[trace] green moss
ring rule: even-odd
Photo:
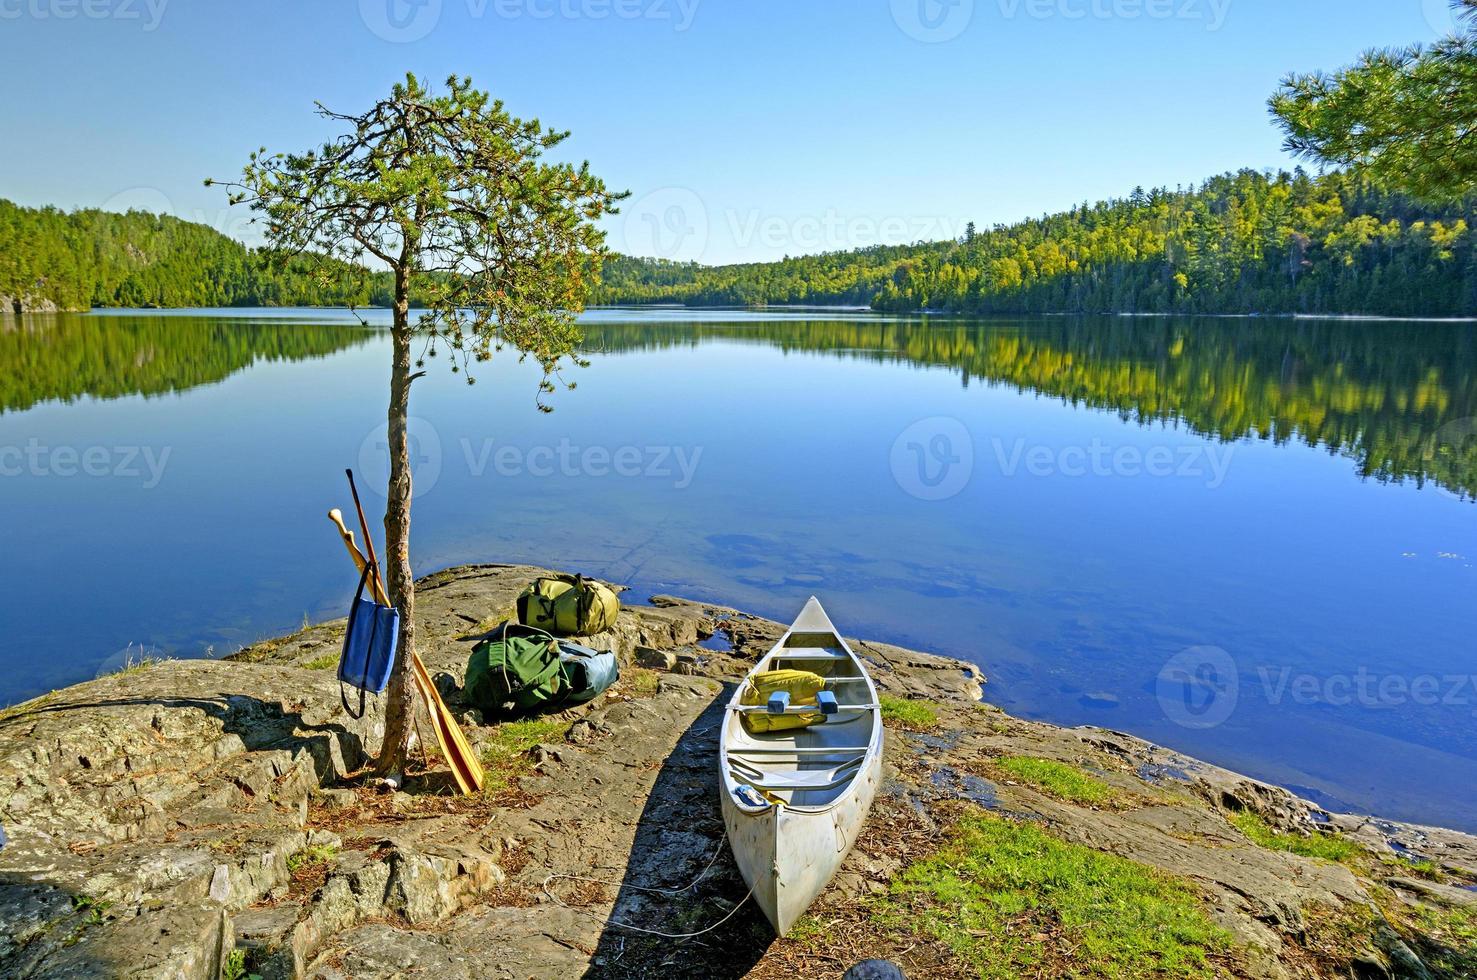
[[[505,622],[518,623],[516,603],[510,603],[506,606],[493,611],[472,625],[456,638],[460,639],[483,638],[490,634]],[[455,580],[456,575],[443,572],[432,578],[428,584],[442,584]]]
[[[302,665],[304,668],[314,670],[327,670],[336,668],[340,659],[340,654],[335,652],[330,652],[308,661]]]
[[[289,635],[262,640],[223,659],[239,662],[258,663],[266,660],[278,651],[291,644],[302,640],[307,633],[318,628],[307,624],[305,616],[303,628]],[[327,626],[326,639],[342,638],[343,626]]]
[[[812,915],[806,914],[794,923],[787,934],[787,938],[794,942],[806,944],[824,940],[828,933],[821,921]]]
[[[1242,811],[1230,816],[1229,821],[1246,837],[1259,847],[1335,862],[1347,862],[1364,852],[1358,845],[1338,835],[1318,833],[1308,836],[1277,833],[1261,817],[1249,811]]]
[[[939,721],[935,705],[927,701],[905,699],[889,695],[880,695],[879,702],[884,722],[893,721],[905,728],[914,729],[925,729],[937,727]]]
[[[314,864],[325,864],[333,860],[340,850],[336,845],[313,845],[288,856],[286,863],[289,873],[296,873],[301,869]]]
[[[1062,841],[1037,826],[983,814],[970,814],[957,823],[941,851],[908,867],[873,908],[874,923],[890,931],[929,937],[944,944],[982,980],[1010,980],[1022,976],[1103,978],[1215,976],[1211,958],[1229,949],[1230,936],[1212,924],[1196,891],[1182,880],[1128,860]]]
[[[1114,790],[1108,784],[1076,767],[1059,761],[1035,757],[1016,756],[1000,759],[995,763],[998,768],[1019,780],[1059,799],[1080,804],[1091,805],[1111,802],[1115,796]]]
[[[527,757],[528,750],[538,744],[562,737],[569,727],[569,721],[550,718],[537,718],[525,720],[506,722],[496,726],[490,738],[482,748],[482,760],[486,774],[483,793],[495,793],[509,788],[515,778],[531,771],[532,766]]]

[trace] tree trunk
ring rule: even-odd
[[[393,328],[393,355],[387,433],[390,469],[385,518],[385,553],[383,557],[388,597],[400,612],[398,650],[388,689],[384,738],[376,770],[381,776],[400,772],[406,759],[414,709],[415,689],[408,663],[415,650],[414,585],[409,553],[412,486],[407,427],[411,380],[411,332],[408,309],[409,271],[397,268]]]

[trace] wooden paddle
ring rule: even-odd
[[[468,743],[462,730],[446,705],[419,655],[413,652],[409,656],[412,677],[427,703],[428,711],[441,753],[448,763],[460,791],[466,796],[481,791],[485,779],[485,773],[475,753]],[[344,525],[342,512],[335,508],[328,513],[329,518],[335,524],[357,570],[362,572],[367,563],[372,566],[370,577],[377,601],[390,606],[379,572],[372,539],[349,470],[349,478],[361,526],[371,556],[367,560],[354,541],[353,533]]]
[[[328,512],[329,519],[335,524],[357,570],[362,573],[367,561],[355,542],[354,533],[346,527],[341,510],[334,508]],[[372,575],[369,582],[374,598],[382,605],[389,606],[389,600],[377,575]]]

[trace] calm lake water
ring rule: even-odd
[[[1469,324],[1182,319],[903,320],[861,314],[592,311],[585,322],[593,363],[545,416],[534,411],[536,372],[505,359],[468,387],[442,370],[419,382],[413,400],[417,484],[412,553],[420,573],[465,561],[530,561],[632,583],[639,599],[660,591],[716,600],[787,620],[813,592],[848,633],[971,659],[988,674],[987,697],[1022,716],[1121,729],[1293,788],[1328,806],[1477,830],[1477,503],[1477,328]],[[214,655],[343,612],[355,583],[325,510],[350,506],[341,471],[355,465],[370,509],[379,509],[388,337],[337,311],[106,313],[0,321],[1,703],[112,670],[140,651]]]

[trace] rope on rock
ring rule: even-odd
[[[597,919],[601,918],[595,913],[568,905],[551,892],[549,886],[552,881],[559,879],[579,881],[674,897],[695,888],[712,869],[723,852],[724,847],[721,841],[712,858],[700,873],[687,885],[681,888],[664,888],[634,885],[627,883],[561,873],[552,874],[545,878],[542,885],[543,892],[552,902],[565,909],[586,914]],[[692,933],[672,934],[624,923],[614,919],[604,919],[607,925],[668,939],[690,939],[712,932],[726,923],[745,905],[753,893],[751,888],[739,902],[721,920],[706,928]]]

